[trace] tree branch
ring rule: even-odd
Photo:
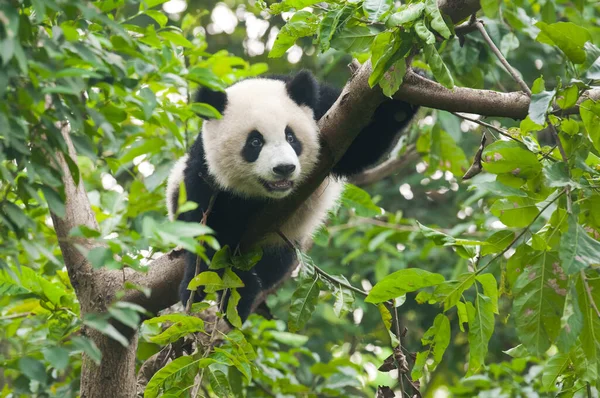
[[[523,80],[518,72],[511,66],[498,48],[494,43],[491,38],[488,34],[486,30],[482,21],[478,21],[474,23],[478,29],[492,51],[496,56],[501,63],[519,85],[523,91],[529,96],[531,96],[531,91],[527,85]]]
[[[400,156],[396,157],[392,157],[371,169],[366,170],[359,174],[352,177],[349,182],[356,185],[367,185],[381,180],[391,175],[400,171],[414,161],[419,158],[419,156],[414,146],[407,148],[406,152]]]

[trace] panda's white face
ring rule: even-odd
[[[235,84],[226,90],[227,102],[221,119],[204,121],[202,136],[208,169],[219,185],[244,196],[280,199],[290,194],[293,190],[313,169],[317,161],[319,149],[318,129],[311,109],[306,106],[300,106],[289,97],[284,82],[270,79],[250,79]]]

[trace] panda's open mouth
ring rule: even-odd
[[[262,180],[261,181],[263,185],[268,191],[275,192],[283,192],[292,189],[293,185],[293,181],[289,180],[270,181]]]

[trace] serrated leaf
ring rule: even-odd
[[[387,276],[377,283],[371,290],[365,300],[367,302],[377,304],[400,297],[408,292],[412,292],[425,287],[438,285],[444,281],[444,277],[439,274],[433,273],[417,268],[409,268],[397,271]]]
[[[288,321],[288,327],[291,332],[295,332],[303,328],[305,324],[311,316],[315,309],[317,304],[320,290],[318,286],[318,278],[315,274],[315,277],[311,279],[304,279],[292,295]]]
[[[481,294],[477,294],[475,306],[470,302],[467,302],[466,305],[469,322],[469,330],[468,337],[470,353],[469,358],[469,369],[467,375],[471,375],[478,372],[484,365],[488,350],[488,344],[494,329],[494,321],[493,304],[489,298]]]
[[[573,274],[592,265],[600,264],[600,242],[590,237],[584,228],[578,224],[577,220],[574,216],[570,216],[568,222],[568,231],[562,235],[560,243],[560,249],[559,253],[562,267],[568,275]]]

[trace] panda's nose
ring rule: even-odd
[[[278,176],[283,177],[287,177],[291,175],[297,167],[293,164],[280,164],[280,165],[273,167],[273,172]]]

